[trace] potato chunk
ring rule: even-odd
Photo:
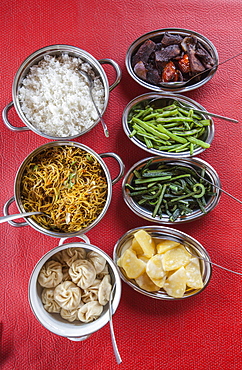
[[[143,229],[139,229],[134,235],[134,236],[136,240],[139,244],[143,251],[144,256],[148,257],[148,258],[152,257],[155,253],[155,243],[151,236],[144,230]]]
[[[164,284],[167,276],[165,271],[164,271],[162,262],[163,256],[158,254],[155,254],[147,263],[146,268],[146,272],[149,277],[155,284],[161,288]]]
[[[168,277],[163,287],[163,288],[167,293],[169,295],[175,298],[180,298],[184,295],[186,288],[187,277],[186,272],[184,267],[181,267]]]
[[[180,243],[170,240],[165,240],[165,239],[161,241],[156,245],[157,253],[160,254],[164,253],[169,250],[180,245]]]
[[[199,261],[197,257],[191,259],[191,260],[185,268],[186,273],[187,277],[187,286],[194,289],[199,289],[203,288],[203,282],[201,274]]]
[[[151,279],[150,279],[146,273],[145,273],[141,275],[136,279],[135,280],[136,282],[140,288],[145,290],[148,291],[157,291],[161,288],[159,286],[155,285]]]
[[[162,261],[164,270],[166,271],[170,271],[178,269],[183,266],[187,265],[190,261],[191,260],[191,256],[184,247],[183,245],[178,245],[180,246],[171,249],[166,252],[165,253]]]
[[[140,245],[138,241],[137,241],[135,237],[132,239],[131,248],[134,252],[135,250],[136,255],[139,256],[143,255],[143,250]]]
[[[135,279],[145,272],[146,268],[146,263],[144,262],[140,259],[138,259],[134,251],[130,248],[128,248],[121,257],[118,262],[119,267],[122,267],[125,271],[127,277],[131,279]]]

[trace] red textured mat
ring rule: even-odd
[[[15,228],[6,223],[1,225],[1,247],[0,270],[1,292],[0,306],[1,370],[68,369],[102,370],[113,369],[169,369],[173,370],[242,369],[241,350],[241,304],[242,298],[241,277],[214,268],[210,284],[200,295],[182,302],[170,302],[154,300],[139,294],[123,283],[121,302],[113,319],[117,341],[123,362],[117,366],[113,353],[108,324],[84,342],[76,343],[48,332],[35,318],[29,306],[27,293],[29,277],[34,266],[43,254],[59,244],[57,239],[40,234],[29,226]],[[216,47],[221,61],[241,51],[242,5],[240,0],[227,1],[223,0],[179,0],[169,1],[134,0],[130,1],[112,0],[79,0],[59,1],[2,0],[0,5],[1,27],[1,84],[0,105],[1,111],[12,99],[11,92],[14,75],[22,62],[28,55],[42,47],[53,44],[70,44],[81,48],[92,54],[96,59],[111,58],[119,64],[123,73],[121,82],[110,94],[109,104],[104,116],[110,131],[110,139],[104,138],[101,123],[85,135],[75,140],[93,148],[97,153],[116,152],[123,160],[127,170],[137,161],[148,156],[146,152],[134,146],[123,132],[121,120],[123,109],[131,99],[147,91],[133,81],[126,71],[124,60],[127,48],[139,35],[152,30],[171,27],[185,28],[201,33],[211,40]],[[199,156],[210,163],[218,172],[223,188],[242,199],[241,185],[242,181],[241,77],[242,71],[241,57],[219,67],[213,79],[200,88],[186,94],[212,112],[238,119],[237,124],[215,119],[215,137],[210,149]],[[201,220],[176,227],[194,237],[205,247],[214,262],[242,272],[241,231],[242,209],[240,205],[223,194],[217,207]],[[17,170],[24,159],[33,149],[49,141],[29,131],[19,132],[10,131],[1,120],[0,139],[1,150],[0,159],[1,182],[0,209],[14,193],[14,181]],[[122,200],[121,181],[114,185],[111,204],[105,216],[97,226],[88,232],[91,243],[101,248],[111,256],[116,241],[131,228],[152,224],[134,215]],[[23,125],[13,108],[9,114],[10,121],[16,125]],[[111,82],[114,77],[111,67],[105,67]],[[110,171],[114,178],[116,169],[110,163]],[[17,211],[13,204],[11,212]]]

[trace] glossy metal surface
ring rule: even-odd
[[[20,102],[18,96],[18,92],[23,80],[28,73],[31,67],[43,59],[45,55],[60,55],[64,52],[71,56],[78,57],[92,66],[96,76],[99,76],[104,87],[104,96],[105,96],[103,109],[101,113],[103,115],[107,107],[109,96],[109,92],[120,82],[122,73],[118,64],[114,61],[108,58],[101,59],[99,61],[87,52],[79,48],[69,45],[52,45],[40,49],[33,53],[27,58],[24,61],[19,68],[15,76],[12,87],[12,97],[13,101],[8,104],[2,111],[2,117],[6,126],[13,131],[22,131],[31,130],[39,135],[52,140],[70,140],[80,136],[91,130],[99,121],[99,116],[92,126],[76,135],[65,137],[54,137],[43,133],[35,128],[26,118],[22,111]],[[14,106],[20,118],[26,126],[20,127],[16,127],[9,122],[8,115],[9,110]],[[108,64],[112,66],[117,74],[114,82],[110,86],[105,72],[101,64]]]
[[[95,157],[100,164],[104,172],[106,179],[108,187],[107,192],[107,199],[102,211],[96,219],[88,226],[82,229],[77,232],[71,233],[56,232],[46,229],[41,226],[35,221],[31,219],[27,219],[25,223],[14,223],[14,221],[8,222],[13,226],[18,226],[16,227],[24,226],[28,224],[38,231],[46,235],[60,238],[61,237],[73,237],[84,233],[88,231],[96,225],[103,217],[107,211],[111,201],[112,195],[112,187],[116,182],[120,180],[123,175],[124,171],[124,165],[121,159],[117,154],[113,153],[103,153],[99,155],[90,148],[81,143],[64,141],[58,141],[45,144],[36,149],[26,157],[19,168],[15,179],[14,190],[14,198],[18,208],[20,212],[25,212],[21,200],[21,191],[20,187],[22,176],[27,165],[33,158],[35,156],[48,148],[55,146],[72,146],[77,147],[85,151]],[[102,158],[107,158],[105,157],[110,157],[117,161],[119,168],[119,172],[117,176],[113,179],[111,177],[107,166]],[[8,207],[5,204],[4,210],[6,216],[9,208]],[[10,202],[13,198],[6,203],[9,207]]]
[[[175,229],[167,227],[161,226],[145,226],[141,227],[153,237],[151,238],[173,240],[182,244],[188,247],[191,251],[191,252],[199,257],[202,257],[209,261],[210,261],[210,257],[204,247],[195,239],[187,234]],[[157,299],[170,301],[179,300],[183,300],[196,295],[204,290],[208,284],[210,280],[212,272],[212,268],[210,264],[206,263],[201,259],[200,264],[201,273],[204,285],[202,289],[198,290],[192,289],[187,290],[182,298],[174,298],[170,296],[163,290],[156,292],[149,292],[142,289],[136,284],[135,280],[127,278],[123,269],[118,267],[120,276],[122,280],[135,290],[140,293],[146,296]],[[135,228],[127,232],[119,239],[115,245],[113,253],[113,259],[117,266],[117,261],[122,254],[131,244],[134,234],[141,228]]]
[[[185,96],[169,93],[154,93],[150,92],[139,96],[130,101],[126,106],[123,112],[122,119],[123,128],[125,133],[130,140],[136,145],[147,152],[152,154],[166,157],[168,156],[172,158],[183,158],[192,157],[189,150],[182,152],[177,153],[173,152],[162,151],[152,148],[147,148],[145,144],[139,140],[134,136],[130,138],[131,131],[128,124],[129,118],[130,113],[138,106],[144,106],[154,99],[159,99],[161,106],[169,105],[174,100],[178,101],[184,105],[188,105],[192,108],[198,109],[204,112],[203,115],[205,119],[210,119],[210,126],[207,126],[207,135],[204,141],[209,144],[211,144],[213,140],[215,132],[215,128],[213,120],[209,116],[206,112],[205,108],[198,103],[191,99]],[[193,155],[194,156],[198,155],[204,151],[204,148],[200,147],[195,149]],[[162,100],[163,102],[164,105],[162,105]]]
[[[133,172],[135,169],[138,170],[143,167],[148,160],[153,158],[152,163],[157,163],[162,162],[165,164],[175,163],[181,165],[186,166],[186,164],[195,168],[195,170],[205,168],[206,170],[206,174],[213,184],[217,185],[221,188],[220,180],[218,175],[214,168],[206,162],[201,159],[197,158],[176,159],[159,157],[150,157],[141,160],[135,164],[129,169],[124,178],[122,183],[123,197],[125,202],[130,209],[137,215],[149,221],[161,224],[172,225],[180,223],[184,223],[196,220],[202,217],[214,209],[217,205],[219,201],[221,193],[220,189],[214,188],[215,195],[210,197],[205,208],[206,210],[206,214],[202,213],[203,212],[199,209],[187,215],[180,217],[174,222],[169,221],[168,215],[163,215],[162,220],[159,216],[153,217],[151,212],[145,209],[141,206],[137,204],[134,200],[129,194],[130,190],[125,187],[125,184],[131,184],[134,176]]]
[[[149,32],[142,35],[131,44],[127,51],[126,56],[125,62],[127,70],[131,77],[139,84],[147,89],[159,92],[170,92],[177,93],[186,92],[198,88],[206,83],[212,78],[216,71],[217,67],[211,70],[201,81],[197,82],[191,81],[190,85],[178,87],[167,86],[157,86],[149,83],[139,78],[134,72],[133,68],[131,64],[132,57],[137,51],[140,46],[148,39],[150,39],[155,42],[159,42],[162,35],[166,32],[173,34],[178,34],[182,36],[188,36],[192,34],[196,36],[199,41],[210,53],[213,58],[216,65],[218,64],[219,59],[217,51],[213,43],[204,36],[194,31],[185,29],[177,28],[167,28]]]

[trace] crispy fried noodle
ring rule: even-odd
[[[96,158],[89,153],[77,147],[67,146],[55,146],[57,147],[48,148],[34,157],[27,166],[23,174],[21,182],[21,200],[25,211],[41,211],[51,216],[51,218],[43,216],[33,216],[34,219],[43,227],[49,230],[69,233],[78,231],[90,225],[101,213],[106,202],[107,194],[107,181],[103,170]]]

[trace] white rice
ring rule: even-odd
[[[101,112],[104,106],[105,91],[100,77],[95,77],[95,74],[90,64],[81,60],[80,58],[72,57],[65,53],[59,57],[47,55],[36,65],[31,66],[29,73],[25,77],[19,90],[19,99],[22,111],[29,122],[37,129],[44,134],[55,137],[69,137],[77,135],[85,131],[93,125],[98,118],[97,113],[91,99],[88,85],[86,79],[76,70],[79,68],[91,75],[94,80],[94,84],[92,92],[96,104]]]

